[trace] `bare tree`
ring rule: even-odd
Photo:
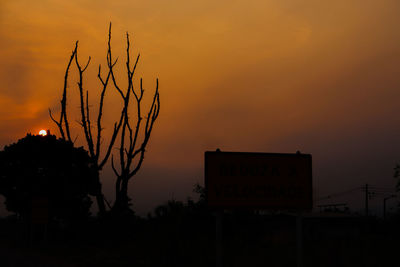
[[[150,138],[154,123],[158,117],[159,113],[160,105],[158,87],[158,79],[156,83],[156,91],[150,108],[145,119],[143,130],[144,135],[140,143],[138,142],[138,138],[142,124],[143,118],[141,114],[141,103],[144,91],[141,78],[140,83],[140,91],[136,93],[131,82],[130,83],[131,90],[135,99],[137,110],[137,117],[135,123],[135,130],[132,129],[128,113],[128,109],[125,110],[121,135],[119,153],[120,170],[118,171],[114,164],[113,156],[112,159],[112,168],[117,178],[115,186],[115,192],[116,200],[113,207],[114,211],[123,211],[129,209],[129,202],[130,200],[127,193],[129,180],[138,172],[143,162],[147,144]],[[125,103],[129,103],[129,93],[123,97],[125,97]],[[129,75],[129,66],[127,63],[127,70]],[[129,37],[127,37],[128,41],[129,44]]]
[[[113,208],[114,211],[121,211],[129,209],[129,198],[127,193],[129,180],[137,173],[142,165],[144,158],[146,146],[148,144],[154,124],[159,114],[160,104],[158,86],[158,78],[156,81],[156,87],[152,102],[145,119],[144,127],[142,127],[143,123],[142,110],[142,101],[144,93],[142,78],[140,81],[140,88],[135,90],[133,80],[134,74],[141,54],[137,56],[134,64],[131,68],[130,55],[130,44],[129,35],[127,32],[126,37],[127,44],[126,55],[127,55],[126,68],[128,83],[125,95],[117,83],[112,71],[111,73],[114,85],[124,101],[125,105],[122,114],[123,120],[120,141],[119,154],[120,170],[118,171],[114,164],[114,160],[112,156],[112,168],[117,178],[115,186],[115,202]],[[132,92],[136,106],[136,112],[135,129],[133,130],[131,126],[132,122],[129,115],[129,105],[131,97]],[[142,130],[142,139],[139,138]]]
[[[105,202],[111,207],[109,203],[105,201],[103,194],[99,174],[107,162],[112,153],[112,149],[121,131],[120,139],[121,143],[120,149],[121,173],[117,172],[113,164],[112,167],[117,176],[116,184],[116,188],[121,188],[116,195],[116,200],[113,207],[121,207],[121,199],[128,200],[127,193],[128,180],[136,174],[142,164],[144,156],[145,148],[149,140],[153,125],[158,116],[159,108],[158,78],[154,97],[146,121],[143,140],[138,148],[137,144],[140,132],[142,118],[141,114],[142,110],[141,103],[144,91],[142,85],[142,78],[140,81],[140,91],[138,95],[134,88],[134,75],[139,59],[140,55],[137,56],[134,66],[131,68],[130,59],[130,45],[128,32],[126,36],[127,40],[127,59],[126,61],[128,84],[127,88],[123,91],[120,87],[114,73],[114,67],[119,59],[113,60],[111,45],[111,24],[110,22],[108,36],[107,65],[106,75],[102,75],[101,65],[99,65],[97,77],[101,84],[101,92],[99,102],[96,124],[92,125],[90,114],[89,99],[89,92],[85,90],[83,77],[91,59],[90,57],[85,65],[81,65],[78,60],[78,40],[70,58],[65,72],[63,94],[61,101],[61,110],[59,120],[54,119],[50,109],[49,113],[52,120],[57,126],[60,132],[62,138],[72,142],[71,137],[71,133],[67,113],[67,98],[68,78],[70,69],[73,62],[75,63],[78,73],[78,81],[77,86],[79,91],[80,125],[83,131],[89,154],[93,164],[93,169],[96,173],[95,177],[93,194],[96,198],[100,215],[106,211]],[[113,132],[109,141],[107,144],[102,144],[103,139],[102,119],[105,94],[111,83],[122,98],[123,102],[118,120],[114,124]],[[137,115],[136,128],[133,133],[129,116],[129,107],[131,92],[136,100],[137,110],[136,108]],[[140,160],[131,172],[133,160],[140,154]],[[125,141],[129,137],[129,147],[125,148]],[[121,198],[121,192],[125,192],[126,198]],[[102,152],[102,145],[106,152]],[[96,131],[94,136],[92,128]]]

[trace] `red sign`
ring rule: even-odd
[[[223,208],[243,207],[281,209],[312,209],[312,158],[310,154],[253,153],[235,152],[205,152],[205,182],[207,202],[209,206]]]

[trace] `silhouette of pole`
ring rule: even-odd
[[[392,196],[385,197],[383,201],[383,217],[385,221],[386,218],[386,201],[394,197],[396,197],[396,195],[390,195]]]
[[[296,255],[297,253],[296,262],[297,262],[296,266],[299,267],[303,267],[303,221],[302,214],[299,212],[296,217]]]
[[[366,184],[365,187],[365,216],[368,217],[368,210],[369,210],[368,206],[369,202],[368,204],[369,197],[368,184]]]
[[[386,217],[386,201],[391,197],[385,197],[383,201],[383,218],[385,221]]]
[[[220,210],[216,212],[216,267],[223,267],[223,242],[222,225],[223,215],[223,211]]]

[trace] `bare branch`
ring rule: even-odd
[[[104,195],[103,194],[103,198],[107,205],[110,210],[112,208],[108,200],[106,199]]]
[[[121,171],[122,173],[125,168],[125,156],[124,152],[125,140],[126,129],[128,121],[128,117],[127,115],[128,111],[127,107],[123,112],[124,112],[124,121],[122,126],[120,144],[120,152],[119,150],[120,158]]]
[[[132,71],[131,72],[131,76],[130,78],[131,80],[134,74],[140,57],[140,55],[139,53],[137,57]]]
[[[121,116],[119,122],[114,124],[114,130],[108,147],[106,151],[106,153],[103,159],[99,165],[98,166],[100,171],[103,168],[107,161],[111,153],[112,147],[113,147],[116,140],[123,121],[123,115],[121,112]]]
[[[51,109],[49,109],[49,115],[51,119],[57,126],[59,130],[63,140],[64,138],[65,140],[65,136],[62,126],[62,118],[60,118],[61,123],[55,120],[53,116],[52,115]]]
[[[131,80],[130,77],[131,79],[130,72],[130,44],[129,35],[130,34],[126,33],[127,45],[126,52],[127,56],[126,65],[128,72],[128,79]]]
[[[141,114],[141,101],[143,94],[142,79],[140,79],[140,85],[141,95],[138,97],[136,97],[137,107],[137,120],[135,132],[133,139],[130,146],[130,154],[132,155],[132,154],[134,150],[135,149],[139,134],[140,127],[142,119]],[[132,159],[135,157],[131,155]]]
[[[118,178],[120,175],[116,169],[114,165],[113,155],[111,158],[111,163],[112,169],[114,173]]]
[[[70,132],[66,109],[67,103],[67,96],[68,78],[69,70],[72,62],[77,52],[78,46],[78,41],[76,41],[75,46],[69,59],[65,73],[64,80],[63,93],[61,103],[61,107],[60,118],[58,122],[56,123],[59,129],[62,138],[65,139],[67,138],[68,141],[71,141],[71,137]],[[63,123],[64,121],[65,130],[67,134],[67,136],[65,136],[63,128]],[[50,111],[50,116],[55,123],[55,119],[52,116]]]
[[[111,28],[112,24],[110,22],[109,29],[108,42],[107,61],[108,67],[111,74],[111,77],[114,85],[116,89],[120,94],[123,99],[125,97],[117,82],[116,83],[116,79],[113,70],[114,65],[116,64],[118,59],[113,63],[112,64],[112,59],[111,40]]]
[[[98,75],[97,76],[100,81],[104,87],[105,83],[102,78],[101,75],[101,64],[99,64]]]
[[[86,140],[86,141],[88,145],[89,151],[91,158],[96,158],[93,146],[93,141],[92,139],[90,130],[88,128],[88,121],[87,114],[85,114],[85,105],[84,101],[83,92],[84,91],[83,86],[83,73],[85,69],[84,68],[83,70],[78,61],[78,55],[76,52],[75,57],[75,61],[79,74],[79,78],[78,85],[80,102],[81,120],[81,126],[83,127]],[[86,110],[88,110],[88,106],[87,108]],[[87,62],[90,62],[90,58],[89,61]]]
[[[134,152],[134,146],[136,146],[136,139],[134,142],[135,145],[131,148],[133,148],[130,152],[131,162],[138,155],[140,155],[137,163],[135,168],[130,172],[130,163],[128,166],[128,179],[134,176],[139,170],[144,160],[145,148],[150,138],[151,133],[155,122],[158,117],[159,111],[159,101],[158,82],[158,78],[156,81],[156,89],[151,106],[146,119],[145,131],[143,141],[139,148]],[[140,120],[138,120],[137,125],[137,132],[140,126]],[[138,101],[138,108],[140,108],[140,101]],[[140,114],[140,112],[137,113]]]
[[[100,154],[101,132],[102,130],[101,124],[101,120],[103,112],[104,99],[109,80],[110,79],[111,71],[109,70],[108,74],[105,81],[102,80],[100,76],[100,65],[99,67],[99,72],[98,76],[102,83],[103,87],[101,94],[100,100],[99,107],[97,122],[97,132],[96,151],[96,162],[98,161]]]
[[[158,83],[158,78],[156,81],[156,90],[151,107],[148,114],[146,121],[145,132],[145,137],[150,137],[150,134],[154,123],[158,116],[159,112],[159,102]]]
[[[141,152],[140,156],[139,161],[133,171],[129,173],[128,178],[129,179],[135,175],[136,175],[136,174],[139,170],[140,169],[143,162],[144,158],[145,149],[143,148],[141,151]]]
[[[131,150],[133,143],[133,132],[131,127],[130,126],[129,119],[127,122],[127,127],[129,131],[129,151],[131,151]],[[130,152],[129,153],[127,149],[127,157],[129,157]]]
[[[91,131],[91,125],[89,109],[89,100],[88,91],[86,91],[86,116],[88,131],[88,135],[91,143],[93,143],[93,139]]]
[[[89,55],[88,61],[84,68],[83,67],[82,72],[84,72],[87,68],[91,60],[91,58]]]

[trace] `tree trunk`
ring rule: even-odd
[[[106,210],[104,198],[102,192],[102,185],[100,181],[98,166],[93,166],[93,173],[92,175],[93,179],[91,184],[92,190],[91,195],[95,196],[98,208],[98,214],[99,216],[103,216],[104,215]]]
[[[105,203],[103,195],[101,189],[101,183],[100,185],[100,189],[96,196],[96,199],[98,207],[98,214],[100,217],[104,215],[106,210],[105,207]]]
[[[129,198],[127,193],[128,185],[128,179],[122,177],[118,177],[118,179],[116,189],[116,199],[112,209],[116,212],[124,212],[129,210]]]

